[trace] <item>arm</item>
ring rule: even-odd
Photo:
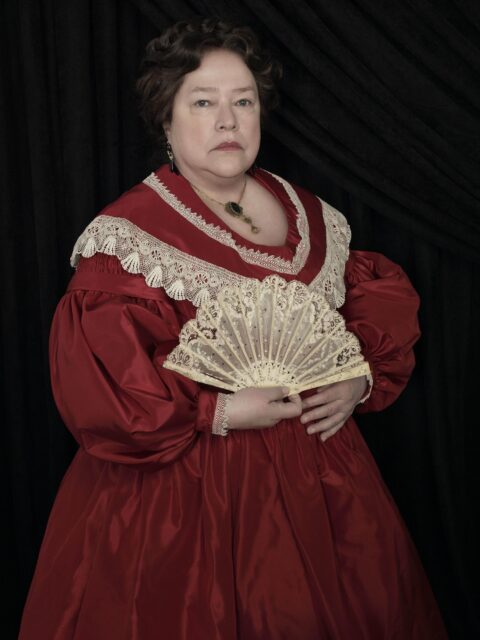
[[[365,395],[367,381],[365,377],[340,382],[318,389],[315,394],[303,400],[303,409],[310,409],[302,415],[301,421],[305,424],[311,423],[306,430],[310,434],[322,432],[321,439],[325,441],[339,430],[354,410],[359,412],[378,411],[393,403],[406,385],[415,364],[413,345],[420,335],[417,318],[419,299],[407,277],[400,267],[378,253],[352,251],[346,265],[345,275],[346,293],[345,303],[340,310],[346,321],[347,329],[355,334],[360,342],[364,357],[369,363],[373,379],[368,380],[369,389]]]
[[[194,446],[200,432],[217,435],[226,435],[226,426],[231,429],[261,428],[275,425],[279,420],[300,414],[299,399],[284,403],[282,389],[247,389],[228,395],[231,414],[226,418],[226,395],[163,367],[164,360],[177,343],[181,322],[170,300],[162,290],[148,288],[141,278],[127,274],[119,267],[117,258],[98,255],[81,262],[67,293],[59,303],[53,320],[50,337],[51,380],[54,397],[63,420],[81,447],[98,458],[145,470],[158,469],[178,459]]]
[[[405,387],[415,365],[413,346],[420,336],[417,314],[419,305],[418,295],[401,267],[378,253],[359,251],[352,251],[346,265],[345,273],[346,291],[345,303],[340,310],[346,321],[346,325],[359,339],[364,357],[369,362],[373,378],[373,384],[370,397],[362,404],[357,405],[357,412],[379,411],[393,403]]]
[[[160,468],[177,460],[194,446],[200,432],[211,432],[218,392],[163,368],[162,363],[169,351],[175,346],[177,338],[174,314],[168,298],[153,300],[126,294],[76,288],[68,292],[59,303],[53,320],[50,337],[51,381],[55,400],[63,420],[81,447],[98,458],[146,470]],[[130,284],[133,276],[116,274],[101,274],[109,277],[114,288],[118,282]]]

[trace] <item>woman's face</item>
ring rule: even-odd
[[[251,72],[239,55],[228,50],[217,49],[207,52],[203,57],[200,67],[186,75],[174,99],[171,122],[165,124],[164,129],[172,148],[178,170],[193,183],[197,180],[203,183],[221,178],[232,178],[244,173],[253,163],[257,155],[260,143],[260,105],[255,80]],[[218,146],[226,143],[235,143],[227,149]]]

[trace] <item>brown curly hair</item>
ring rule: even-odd
[[[254,32],[247,26],[235,26],[215,18],[208,18],[197,21],[176,23],[147,44],[145,55],[141,63],[140,74],[136,84],[136,89],[140,99],[140,112],[149,132],[160,146],[165,146],[166,140],[162,124],[171,120],[174,98],[183,81],[183,77],[200,66],[203,55],[213,49],[226,49],[237,53],[248,67],[256,81],[261,108],[262,117],[278,104],[278,95],[275,84],[281,78],[282,72],[280,64],[270,56],[268,52],[261,48]]]

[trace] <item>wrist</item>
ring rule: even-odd
[[[356,404],[356,406],[359,404],[363,404],[369,398],[372,391],[373,383],[373,378],[371,374],[371,372],[363,377],[365,381],[365,386],[360,398]]]

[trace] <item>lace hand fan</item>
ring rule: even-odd
[[[327,301],[321,294],[310,291],[308,287],[299,281],[288,282],[274,274],[261,281],[250,278],[240,285],[224,288],[215,300],[204,302],[197,310],[196,318],[187,322],[180,331],[179,344],[167,357],[163,365],[196,381],[233,391],[247,387],[288,386],[291,394],[334,382],[369,374],[370,370],[361,353],[359,342],[355,335],[346,330],[344,320],[340,313],[331,309]]]

